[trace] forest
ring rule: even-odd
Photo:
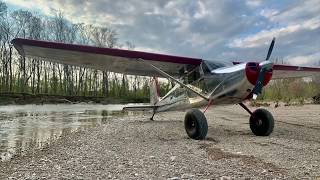
[[[110,27],[100,27],[81,23],[75,24],[70,22],[65,19],[63,13],[58,12],[52,17],[41,16],[35,13],[24,10],[15,10],[11,13],[4,2],[0,2],[0,80],[0,92],[4,95],[36,95],[65,96],[98,97],[107,97],[111,99],[119,99],[132,102],[146,102],[149,98],[149,77],[132,76],[97,70],[87,68],[64,65],[44,61],[40,58],[27,58],[20,56],[10,42],[13,39],[18,37],[39,40],[43,40],[67,43],[89,45],[101,47],[116,48],[134,49],[134,45],[131,42],[119,43],[117,32]],[[161,84],[162,90],[167,85]]]
[[[78,101],[86,97],[97,97],[107,99],[107,103],[124,102],[149,102],[149,84],[150,78],[141,76],[134,76],[67,65],[65,65],[44,61],[40,58],[27,58],[20,56],[10,42],[13,39],[18,37],[39,40],[43,40],[67,43],[88,45],[100,47],[117,48],[127,49],[131,50],[135,48],[134,44],[131,42],[120,43],[117,32],[111,27],[104,27],[81,23],[73,23],[67,20],[61,12],[57,11],[54,16],[46,16],[20,9],[11,11],[9,10],[4,2],[0,2],[0,89],[1,97],[0,101],[5,102],[7,97],[20,97],[19,98],[28,96],[32,98],[39,97],[57,97],[61,98],[74,97],[78,97]],[[263,93],[260,98],[266,100],[287,100],[303,98],[310,98],[315,95],[320,93],[319,77],[306,81],[301,79],[273,81]],[[168,81],[161,81],[161,94],[163,94],[171,88],[171,83],[165,83]]]

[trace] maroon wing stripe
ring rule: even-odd
[[[292,71],[307,71],[316,72],[320,72],[320,67],[310,67],[294,66],[288,65],[274,64],[273,67],[274,70]],[[243,62],[239,62],[236,61],[232,62],[235,66],[236,65],[241,63]]]
[[[19,53],[23,53],[22,46],[24,45],[40,47],[45,48],[58,49],[74,51],[81,52],[99,54],[114,56],[128,58],[136,59],[139,58],[147,60],[176,63],[180,64],[184,64],[199,65],[202,61],[202,59],[195,58],[183,57],[168,55],[143,52],[127,50],[108,48],[103,48],[90,46],[70,44],[61,43],[44,41],[25,39],[17,38],[12,40],[12,42],[19,51]]]
[[[292,66],[287,65],[283,65],[275,64],[273,67],[274,70],[278,70],[291,71],[303,71],[320,72],[320,68],[308,67]]]

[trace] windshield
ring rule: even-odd
[[[212,70],[223,67],[228,66],[229,63],[227,62],[213,61],[209,61],[208,60],[204,61],[208,64],[209,64],[209,66],[211,69]]]

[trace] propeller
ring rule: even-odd
[[[274,64],[270,61],[269,61],[275,42],[275,37],[274,37],[269,47],[268,53],[266,59],[266,60],[258,64],[261,69],[260,69],[258,77],[254,88],[252,92],[253,92],[253,99],[256,99],[259,94],[261,94],[263,86],[263,83],[265,78],[265,74],[268,70],[272,69],[273,65]]]
[[[275,37],[273,37],[272,41],[269,47],[268,53],[266,59],[266,61],[268,61],[271,55],[275,42]]]

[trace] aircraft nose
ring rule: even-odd
[[[246,71],[246,76],[249,82],[253,85],[255,85],[257,81],[261,67],[259,64],[259,62],[249,62],[246,64],[245,73]],[[263,86],[267,85],[270,81],[272,77],[272,68],[265,73],[264,81],[263,82]]]

